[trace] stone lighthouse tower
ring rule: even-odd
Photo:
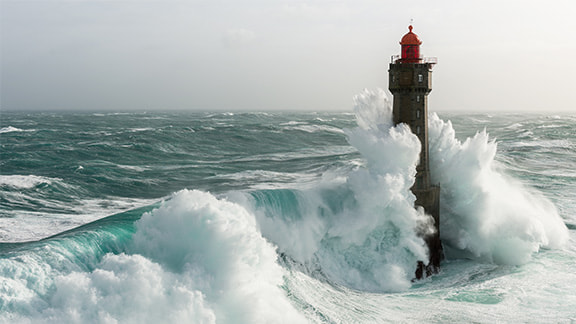
[[[439,236],[439,199],[440,187],[431,183],[429,165],[427,96],[431,92],[432,68],[436,62],[436,58],[423,58],[420,52],[420,46],[422,42],[417,35],[412,32],[413,27],[409,25],[409,32],[401,38],[401,56],[392,56],[392,61],[389,67],[389,89],[393,95],[393,118],[395,124],[403,123],[407,124],[415,135],[419,138],[421,145],[420,159],[416,169],[416,176],[415,183],[411,189],[416,197],[415,205],[423,207],[427,214],[432,215],[435,221],[436,233],[432,234],[421,233],[429,248],[429,260],[421,260],[416,271],[416,278],[420,279],[425,275],[429,275],[439,270],[440,262],[443,257],[442,247]]]

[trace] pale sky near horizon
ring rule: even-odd
[[[394,1],[357,0],[353,1],[302,1],[262,0],[258,1],[158,0],[0,0],[0,110],[171,110],[231,110],[269,111],[273,110],[342,111],[352,110],[352,98],[364,89],[387,88],[390,57],[401,52],[399,42],[413,18],[414,31],[423,41],[421,53],[439,59],[433,71],[433,90],[429,97],[429,109],[433,111],[527,111],[576,112],[576,4],[574,0]]]

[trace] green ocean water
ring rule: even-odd
[[[413,283],[410,269],[423,250],[411,229],[425,217],[411,209],[410,166],[399,167],[393,162],[412,158],[410,135],[378,124],[366,128],[358,127],[355,113],[231,113],[167,112],[126,113],[0,112],[0,322],[193,322],[197,323],[310,322],[344,323],[361,322],[576,322],[576,274],[572,273],[576,258],[576,131],[576,115],[439,113],[430,136],[431,168],[443,189],[441,233],[449,254],[439,275]]]
[[[184,188],[196,189],[219,193],[235,189],[244,189],[262,185],[312,180],[331,168],[351,169],[349,162],[359,158],[355,150],[348,145],[341,129],[355,125],[351,114],[334,114],[200,113],[20,113],[2,112],[2,155],[1,168],[4,178],[2,210],[2,217],[16,219],[23,213],[44,213],[37,218],[50,217],[56,223],[60,217],[75,224],[84,222],[81,218],[94,219],[88,214],[109,215],[117,211],[150,203]],[[6,241],[20,239],[15,232],[15,237],[2,237]]]

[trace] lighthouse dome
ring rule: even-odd
[[[412,32],[412,30],[413,28],[411,24],[409,27],[409,32],[402,37],[400,44],[403,45],[420,45],[423,43],[422,42],[416,34]]]

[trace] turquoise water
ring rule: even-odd
[[[202,113],[180,112],[118,113],[43,113],[1,112],[0,130],[0,322],[139,322],[249,323],[452,322],[576,322],[576,274],[572,271],[576,260],[576,150],[576,115],[439,113],[430,117],[430,149],[433,180],[442,186],[440,231],[447,254],[440,274],[421,281],[411,282],[416,261],[426,256],[426,248],[414,229],[429,224],[429,217],[412,207],[414,199],[410,192],[420,145],[405,127],[392,127],[388,105],[380,92],[365,92],[357,97],[354,113]]]

